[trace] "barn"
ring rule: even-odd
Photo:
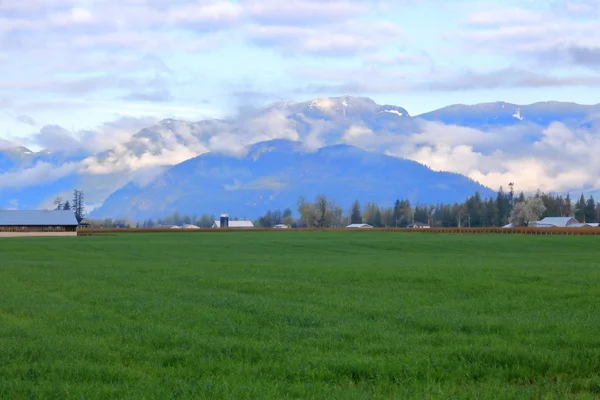
[[[232,221],[228,221],[227,224],[226,228],[254,228],[254,225],[252,221],[244,220],[236,220]],[[211,228],[221,228],[221,221],[215,221]]]
[[[532,222],[528,225],[531,226],[541,228],[559,227],[560,228],[573,228],[590,227],[585,225],[587,224],[582,224],[576,219],[572,217],[546,217],[540,221]]]
[[[0,237],[39,236],[76,236],[77,232],[78,222],[72,210],[0,210]]]

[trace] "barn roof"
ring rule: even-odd
[[[77,226],[78,223],[72,210],[0,210],[0,226]]]

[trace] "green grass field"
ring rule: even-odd
[[[447,235],[371,232],[249,232],[243,233],[137,234],[100,237],[0,239],[0,399],[292,399],[509,399],[522,398],[591,399],[600,397],[600,240],[596,237],[485,235]]]

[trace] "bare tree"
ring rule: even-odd
[[[55,209],[56,210],[62,210],[63,208],[63,198],[61,197],[56,197],[54,201]]]
[[[303,196],[301,196],[298,201],[297,206],[298,204],[298,210],[300,217],[300,225],[303,226],[310,227],[314,225],[315,216],[313,208],[311,203],[307,202]]]
[[[315,223],[316,227],[326,227],[331,219],[330,220],[329,215],[328,198],[324,195],[319,195],[316,199],[314,207],[315,213]]]
[[[307,202],[302,196],[298,201],[298,211],[300,215],[301,224],[307,227],[315,227],[319,228],[330,227],[333,225],[340,225],[343,213],[343,209],[335,204],[324,195],[318,195],[314,202]]]

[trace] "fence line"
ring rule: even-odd
[[[78,229],[78,234],[82,236],[123,233],[196,233],[259,232],[352,232],[383,232],[445,234],[501,234],[542,235],[600,235],[600,228],[596,227],[592,228],[534,228],[530,227],[514,228],[510,228],[488,227],[489,228],[416,228],[412,229],[406,228],[368,228],[364,229],[334,228],[300,228],[296,229],[250,228],[216,228],[182,229],[142,228],[82,228]]]

